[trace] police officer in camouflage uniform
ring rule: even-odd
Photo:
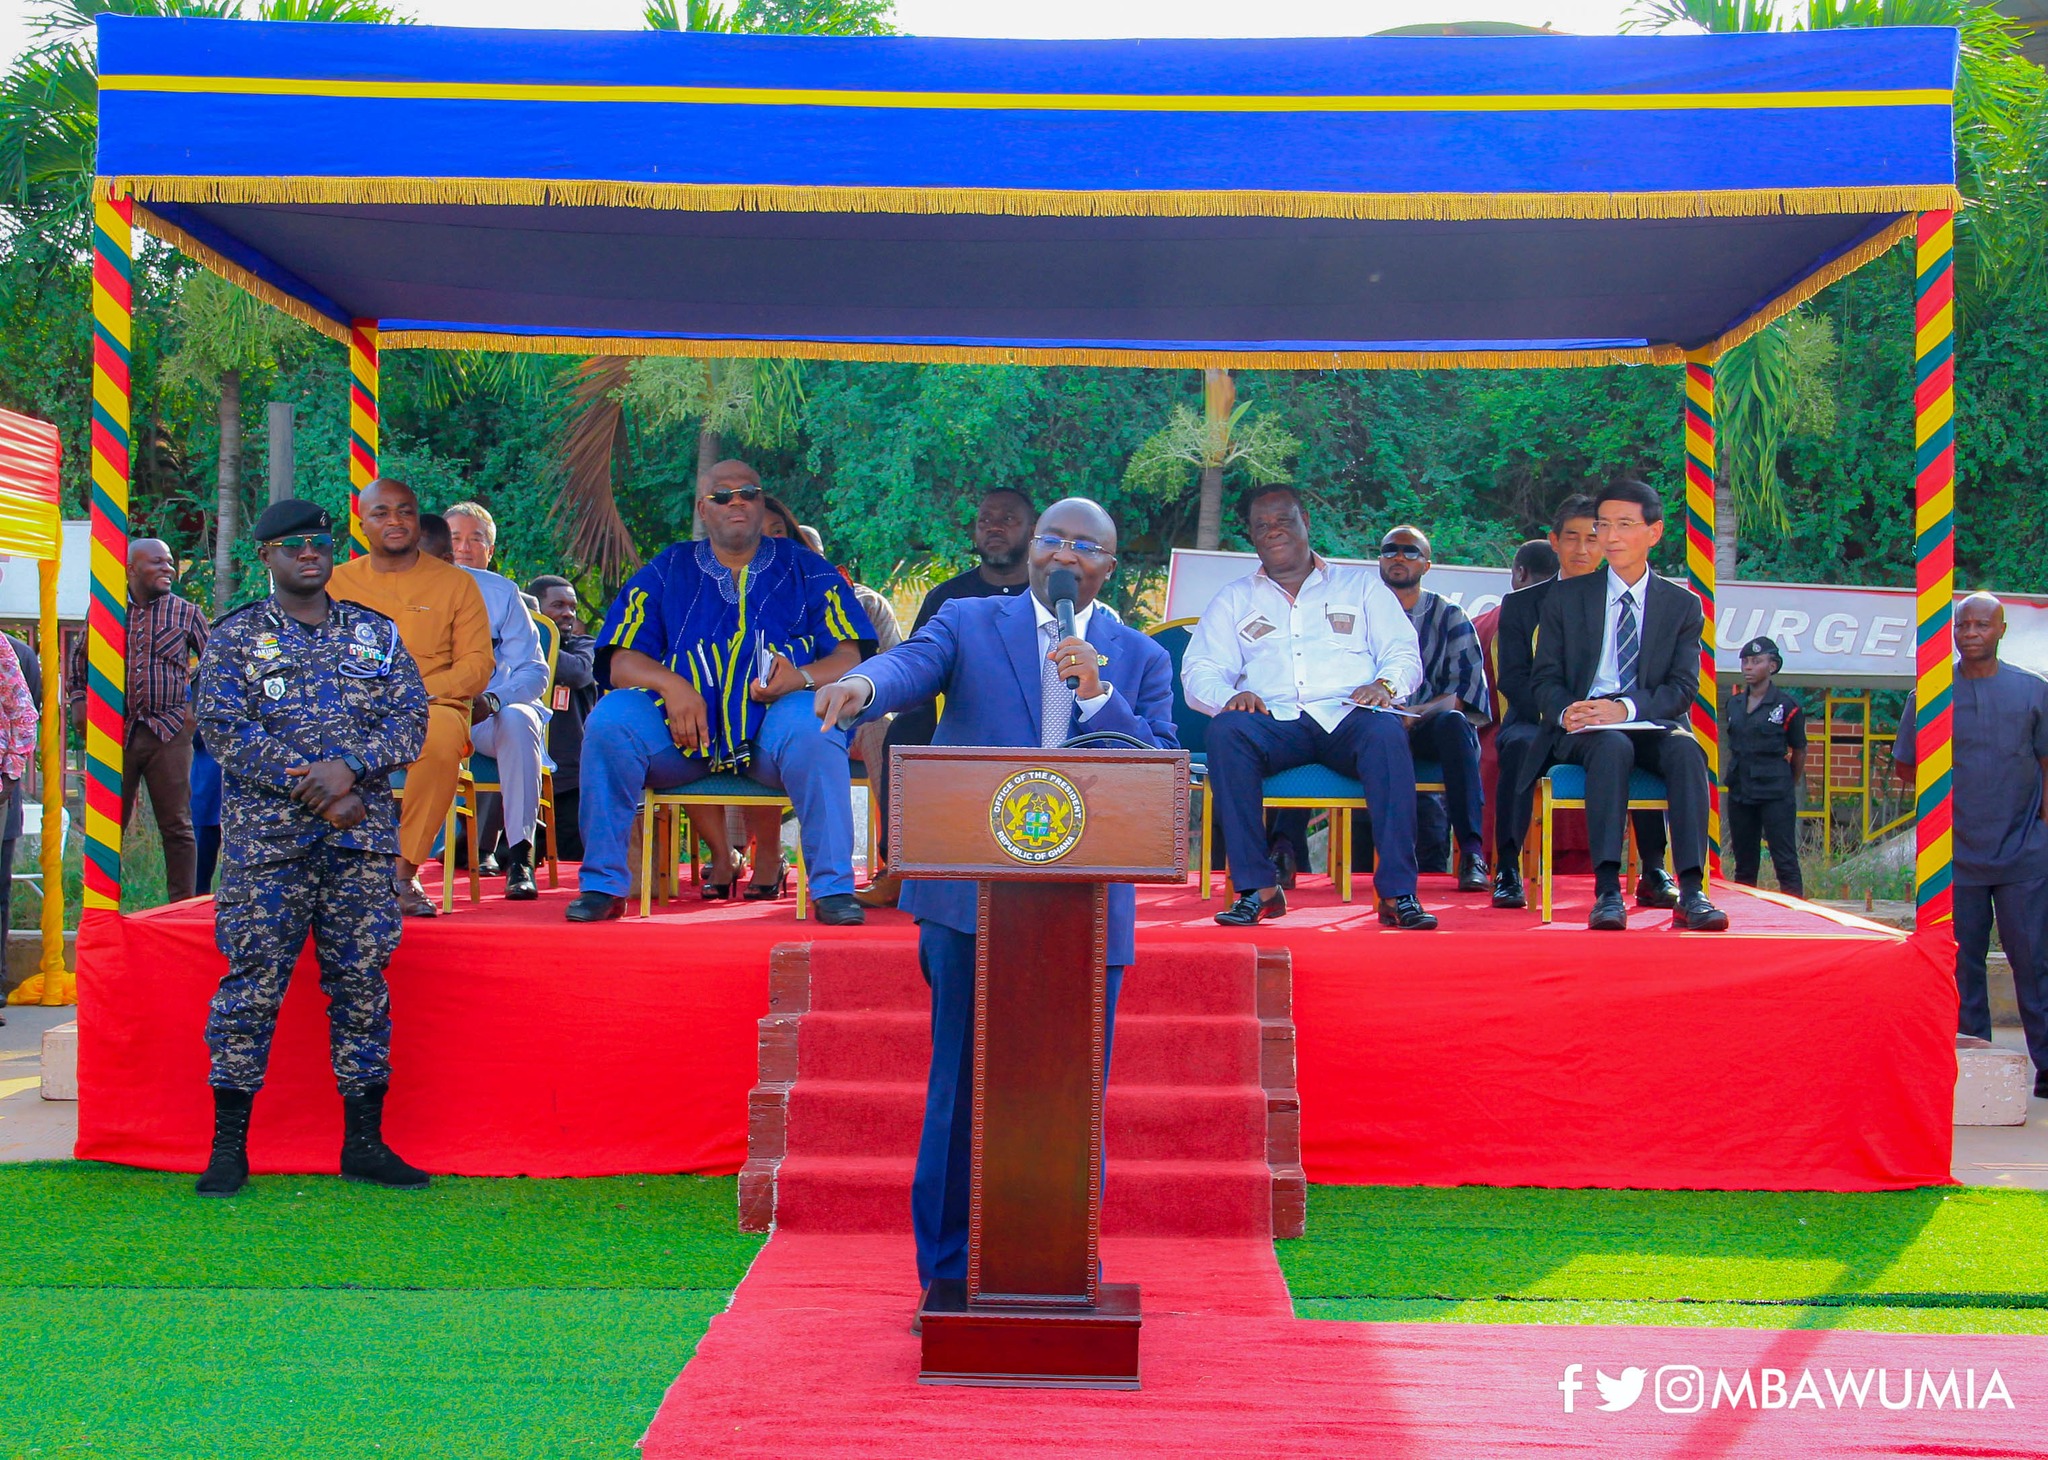
[[[335,545],[329,515],[314,503],[290,499],[269,506],[254,528],[274,592],[229,614],[217,623],[198,672],[197,697],[201,733],[223,769],[220,871],[216,903],[216,940],[230,967],[212,1001],[206,1032],[217,1121],[210,1160],[196,1188],[202,1196],[233,1196],[248,1180],[247,1137],[253,1097],[262,1084],[275,1022],[296,961],[311,931],[329,1004],[332,1062],[345,1105],[341,1175],[386,1186],[423,1188],[429,1179],[385,1146],[380,1126],[389,1077],[389,1012],[384,970],[400,939],[401,919],[392,884],[398,820],[389,775],[421,755],[429,705],[420,675],[391,620],[373,610],[327,596]]]

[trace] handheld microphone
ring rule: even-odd
[[[1075,619],[1076,611],[1074,601],[1078,592],[1078,579],[1072,570],[1060,568],[1052,571],[1047,578],[1047,593],[1052,602],[1058,621],[1060,636],[1063,640],[1076,637]],[[1079,679],[1076,675],[1065,678],[1068,690],[1078,690]]]

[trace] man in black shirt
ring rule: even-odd
[[[548,830],[558,859],[581,861],[582,851],[578,820],[581,753],[585,723],[599,695],[594,672],[595,638],[584,630],[575,589],[566,578],[544,574],[532,580],[525,590],[536,600],[541,614],[555,624],[560,636],[556,660],[548,726],[548,755],[554,766],[555,807]]]
[[[936,585],[926,593],[915,619],[912,635],[922,630],[947,602],[959,599],[1020,595],[1028,590],[1028,549],[1036,518],[1036,507],[1022,490],[1002,486],[987,491],[980,500],[973,529],[973,544],[980,565]],[[938,721],[936,706],[929,703],[895,715],[884,741],[885,751],[881,765],[868,767],[871,792],[879,800],[885,840],[888,823],[887,749],[899,745],[931,745]],[[869,887],[854,894],[865,907],[895,906],[901,880],[887,871],[875,876]]]
[[[1724,738],[1729,835],[1734,855],[1734,881],[1754,886],[1760,869],[1760,841],[1767,841],[1779,890],[1796,897],[1803,895],[1797,828],[1797,794],[1804,777],[1807,744],[1803,713],[1796,701],[1772,683],[1774,674],[1783,670],[1782,656],[1773,639],[1761,636],[1744,645],[1740,658],[1743,686],[1731,699]]]

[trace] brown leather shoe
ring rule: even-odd
[[[868,908],[888,908],[897,906],[901,888],[902,879],[892,872],[884,871],[866,888],[856,891],[853,895],[859,904]]]
[[[426,894],[420,881],[416,875],[410,879],[394,882],[394,889],[402,916],[410,917],[434,917],[439,915],[439,908]]]

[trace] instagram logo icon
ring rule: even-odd
[[[1705,1401],[1704,1376],[1700,1367],[1689,1365],[1666,1365],[1656,1372],[1654,1384],[1655,1403],[1661,1412],[1677,1414],[1691,1414],[1701,1410]]]

